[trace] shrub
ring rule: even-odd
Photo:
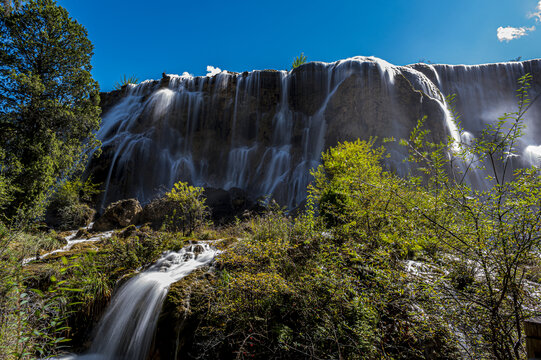
[[[208,207],[205,203],[206,200],[203,196],[204,188],[191,186],[184,182],[177,182],[170,191],[165,194],[165,198],[170,206],[171,213],[168,217],[164,227],[171,231],[180,231],[185,237],[206,223],[209,213]]]
[[[51,225],[63,229],[72,229],[88,225],[94,216],[94,210],[83,202],[91,202],[94,197],[100,192],[97,188],[99,184],[93,184],[90,178],[83,182],[79,179],[69,181],[65,181],[53,195],[47,210],[47,222]]]
[[[516,154],[517,144],[524,130],[524,116],[531,103],[528,94],[532,77],[528,74],[518,80],[518,110],[501,116],[495,124],[487,126],[475,140],[467,143],[452,140],[446,144],[427,141],[428,130],[421,130],[422,120],[412,133],[409,140],[402,141],[411,151],[410,161],[418,166],[426,176],[423,186],[416,184],[418,192],[422,192],[428,201],[416,202],[406,196],[400,199],[403,205],[428,220],[430,225],[424,228],[425,233],[437,238],[445,251],[445,258],[441,266],[447,275],[439,282],[435,293],[442,308],[449,309],[443,313],[444,318],[462,335],[465,354],[474,358],[519,359],[524,357],[524,335],[521,325],[523,320],[539,313],[532,311],[540,301],[540,295],[531,290],[525,278],[528,268],[539,263],[538,250],[541,246],[541,170],[534,167],[511,171],[513,158],[521,154]],[[482,189],[476,189],[463,181],[475,169],[488,170]]]

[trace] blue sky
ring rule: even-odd
[[[333,61],[358,55],[375,56],[397,65],[404,65],[424,59],[437,63],[470,64],[505,61],[520,56],[524,59],[541,58],[541,0],[406,0],[290,1],[278,0],[263,2],[255,0],[250,1],[158,0],[151,1],[129,0],[58,0],[59,4],[67,9],[73,17],[87,28],[90,40],[94,43],[93,74],[104,91],[110,90],[122,75],[134,75],[140,80],[161,77],[162,72],[204,75],[208,65],[239,72],[256,69],[289,69],[294,58],[304,51],[309,61]]]

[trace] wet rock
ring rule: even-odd
[[[198,244],[193,246],[193,252],[196,256],[197,255],[201,254],[205,250],[203,246]]]
[[[119,101],[125,95],[123,91],[121,90],[112,90],[114,91],[106,92],[100,92],[100,106],[102,110],[102,113],[105,113]]]
[[[125,200],[121,200],[108,205],[101,217],[97,219],[92,228],[93,231],[106,231],[127,226],[131,224],[134,219],[142,212],[142,208],[138,200],[134,199],[127,199]]]
[[[192,345],[193,337],[199,321],[200,309],[205,307],[204,302],[205,296],[200,296],[210,290],[210,280],[206,275],[206,269],[199,269],[177,282],[172,284],[165,301],[158,321],[157,332],[155,343],[149,358],[170,359],[180,359],[189,358],[188,352]]]
[[[91,237],[92,236],[86,227],[78,230],[75,236],[76,239],[86,238],[87,239]]]
[[[321,152],[339,142],[375,137],[379,146],[384,138],[407,138],[419,119],[427,117],[425,124],[435,142],[444,141],[449,133],[442,101],[444,95],[457,94],[457,110],[462,116],[462,126],[474,135],[497,114],[514,111],[516,79],[528,72],[533,74],[531,97],[541,92],[541,61],[535,60],[518,63],[468,66],[426,65],[395,66],[375,58],[358,57],[327,64],[318,62],[307,63],[287,73],[272,71],[256,71],[237,74],[225,72],[209,77],[195,77],[184,82],[162,73],[162,79],[138,85],[137,96],[125,90],[102,95],[103,118],[109,125],[101,138],[105,145],[101,156],[90,163],[88,172],[96,183],[104,183],[103,203],[135,196],[145,203],[154,198],[171,179],[208,184],[216,189],[242,188],[251,198],[272,194],[279,204],[294,208],[301,203],[306,194],[305,189],[310,181],[309,170],[316,166]],[[407,155],[407,150],[396,143],[386,143],[390,156],[386,166],[399,174],[408,174],[411,169],[402,161]],[[215,192],[216,202],[214,217],[219,218],[226,211],[249,207],[241,198],[233,198],[224,190]],[[530,114],[539,114],[541,102],[534,102]],[[539,127],[529,126],[536,135],[531,138],[539,139]],[[173,97],[160,87],[166,87],[174,93]]]

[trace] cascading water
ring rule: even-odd
[[[487,123],[496,121],[498,116],[516,109],[516,80],[527,72],[533,75],[531,94],[533,98],[541,93],[541,60],[472,66],[429,65],[423,64],[395,66],[376,58],[356,57],[332,63],[311,62],[291,71],[257,71],[238,73],[222,72],[208,77],[176,76],[170,75],[159,81],[149,81],[127,87],[106,113],[98,137],[103,143],[103,157],[89,166],[95,181],[105,183],[102,206],[121,198],[135,197],[144,203],[152,199],[156,194],[181,180],[200,186],[226,189],[241,188],[253,197],[271,194],[280,203],[294,208],[305,198],[307,184],[312,180],[308,171],[318,165],[321,152],[341,141],[376,137],[380,140],[387,137],[406,138],[419,119],[427,115],[426,126],[430,129],[434,140],[439,141],[450,135],[456,140],[471,141]],[[522,155],[522,165],[540,164],[541,126],[538,119],[541,115],[541,100],[531,106],[526,118],[527,131],[517,149]],[[397,145],[387,144],[391,157],[388,161],[389,168],[401,175],[409,172],[408,164],[403,162],[406,150]],[[457,94],[457,110],[462,116],[461,126],[466,132],[459,134],[445,103],[445,95]]]
[[[197,244],[188,246],[177,252],[167,252],[153,265],[149,269],[129,280],[117,291],[103,317],[95,330],[96,336],[87,355],[74,355],[60,358],[66,360],[72,359],[87,360],[144,360],[148,355],[161,309],[170,285],[186,276],[199,267],[209,264],[219,252],[208,244]]]
[[[69,235],[64,238],[67,243],[63,247],[41,255],[29,258],[23,259],[22,265],[26,265],[29,263],[38,259],[42,259],[46,258],[51,255],[59,253],[67,252],[74,246],[78,244],[96,242],[111,237],[114,231],[109,231],[97,234],[91,237],[87,238],[78,238],[77,236],[78,230],[73,230],[69,232]],[[83,229],[87,230],[92,227],[93,223],[92,223]]]

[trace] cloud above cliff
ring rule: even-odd
[[[504,27],[500,26],[497,30],[497,37],[500,42],[506,41],[506,42],[523,37],[523,36],[528,35],[528,33],[536,30],[535,26],[527,27],[523,26],[521,27],[514,27],[508,26]],[[538,1],[535,11],[527,13],[527,18],[535,18],[535,22],[541,22],[541,0]]]
[[[216,67],[208,65],[207,68],[207,72],[206,76],[209,77],[211,77],[222,72],[222,70],[218,67]]]
[[[529,27],[531,28],[525,27],[516,28],[514,27],[508,26],[506,27],[499,27],[497,30],[497,36],[499,41],[501,42],[506,41],[508,42],[514,39],[517,39],[526,35],[530,32],[536,30],[535,26]]]
[[[539,0],[538,5],[537,3],[536,11],[528,14],[528,18],[535,18],[537,23],[538,22],[541,21],[541,0]]]

